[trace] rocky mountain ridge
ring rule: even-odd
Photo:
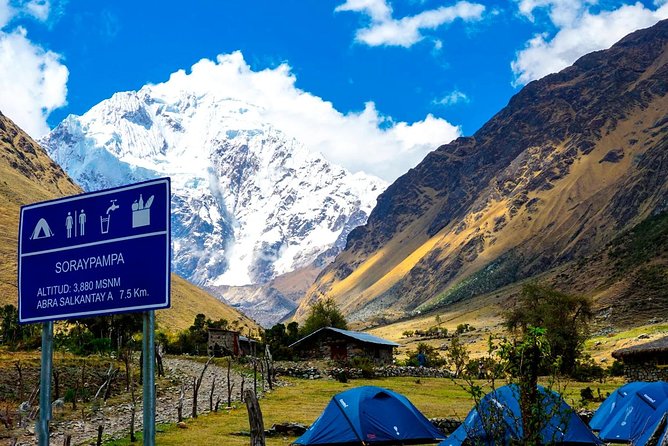
[[[651,28],[633,33],[609,49],[587,55],[565,70],[529,84],[472,137],[461,138],[438,148],[381,194],[367,224],[351,232],[345,250],[323,271],[296,313],[298,318],[304,315],[310,303],[324,296],[334,297],[351,319],[365,320],[379,316],[397,317],[485,293],[594,253],[625,230],[668,209],[668,97],[668,20]]]

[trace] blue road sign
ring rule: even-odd
[[[19,321],[23,323],[168,308],[170,304],[170,179],[165,178],[21,207],[18,264],[19,286]]]

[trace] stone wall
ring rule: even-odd
[[[430,418],[429,421],[442,432],[447,436],[453,432],[461,425],[461,421],[459,420],[447,418]]]
[[[315,367],[303,366],[297,364],[288,366],[276,365],[275,368],[277,375],[296,377],[304,379],[337,378],[343,376],[349,379],[359,379],[365,377],[365,372],[361,369],[338,367],[332,367],[320,370]],[[395,377],[419,377],[448,378],[452,376],[452,372],[446,369],[439,368],[419,367],[387,366],[373,368],[373,376],[378,378]]]
[[[222,356],[228,354],[239,355],[239,333],[237,332],[222,330],[209,330],[208,332],[207,355],[214,355],[214,353]]]
[[[668,381],[668,367],[658,365],[658,360],[643,362],[645,363],[624,362],[624,374],[628,382],[635,381]]]

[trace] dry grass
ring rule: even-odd
[[[646,325],[615,333],[609,335],[597,336],[590,338],[585,345],[586,351],[591,354],[593,358],[599,361],[605,358],[608,361],[612,361],[611,353],[615,350],[640,344],[653,341],[654,340],[668,335],[668,323],[658,323],[660,324]]]
[[[393,234],[387,242],[377,246],[366,238],[367,251],[360,247],[342,253],[309,290],[305,302],[324,297],[333,297],[346,314],[363,317],[366,313],[355,314],[366,303],[373,301],[373,311],[392,318],[413,308],[417,299],[422,304],[434,303],[440,295],[502,255],[515,250],[528,258],[541,254],[557,258],[572,248],[577,253],[586,253],[587,249],[573,248],[579,246],[601,248],[615,232],[592,228],[609,228],[610,214],[603,208],[620,188],[620,182],[635,177],[633,160],[646,150],[646,143],[658,144],[648,132],[643,133],[635,145],[628,145],[629,135],[641,128],[649,128],[665,116],[667,97],[654,98],[650,106],[634,112],[616,123],[616,128],[600,137],[592,151],[577,158],[564,176],[551,182],[550,188],[529,191],[528,199],[539,199],[539,212],[523,207],[511,213],[510,194],[493,200],[497,192],[492,188],[465,214],[459,216],[435,235],[427,238],[426,229],[434,216],[432,211],[443,209],[443,198],[424,186],[417,192],[429,195],[430,208]],[[617,163],[599,163],[609,150],[624,146],[625,157]],[[570,148],[570,139],[554,142],[555,149],[549,156],[557,156]],[[544,155],[539,151],[527,151],[528,164],[540,165]],[[516,178],[518,184],[528,183],[542,171],[528,169],[526,178]],[[601,288],[591,287],[577,291],[585,294],[600,293],[612,284],[604,283]],[[630,225],[637,224],[649,215],[649,209],[641,208]],[[483,240],[473,253],[464,252],[462,248],[478,238]],[[296,315],[297,320],[306,314],[306,305],[302,305]],[[497,230],[496,223],[502,216],[508,222]],[[438,274],[446,274],[450,281],[444,284]],[[398,283],[401,294],[390,291]]]

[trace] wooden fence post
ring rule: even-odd
[[[264,426],[263,419],[260,407],[255,394],[252,390],[247,389],[244,396],[248,412],[250,429],[251,439],[250,446],[266,446],[265,439]]]

